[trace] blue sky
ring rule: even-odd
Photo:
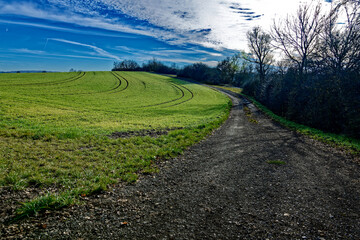
[[[154,57],[166,63],[175,63],[180,66],[200,61],[212,66],[224,58],[242,49],[247,50],[245,34],[252,26],[259,25],[268,30],[273,18],[283,17],[287,14],[295,11],[300,1],[294,0],[153,0],[0,0],[0,71],[33,70],[67,71],[71,68],[85,70],[111,70],[114,61],[119,61],[125,59],[132,59],[141,63]]]

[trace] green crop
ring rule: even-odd
[[[77,73],[0,74],[0,186],[9,186],[16,190],[35,188],[51,189],[51,194],[40,196],[25,204],[17,211],[22,216],[31,215],[43,209],[58,208],[74,202],[80,196],[94,193],[120,181],[135,182],[139,173],[152,173],[157,171],[154,163],[177,156],[190,146],[202,139],[227,118],[230,107],[230,100],[223,95],[206,87],[165,76],[141,72],[85,72]]]

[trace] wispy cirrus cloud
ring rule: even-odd
[[[223,57],[223,54],[219,52],[209,51],[198,49],[192,47],[185,49],[174,49],[160,48],[154,49],[150,51],[148,50],[132,48],[125,46],[117,46],[113,49],[117,50],[134,54],[138,53],[143,55],[146,54],[150,56],[156,56],[183,55],[192,55],[197,56],[200,54],[209,55],[215,57]]]
[[[287,14],[295,12],[300,3],[312,2],[312,0],[242,0],[174,0],[170,1],[160,0],[145,0],[141,1],[125,0],[118,1],[114,0],[81,0],[77,1],[69,0],[48,0],[51,4],[67,9],[74,9],[75,12],[87,15],[102,16],[106,13],[107,17],[115,19],[114,24],[118,24],[116,18],[119,16],[126,16],[136,20],[145,22],[143,30],[151,32],[151,35],[173,44],[192,43],[207,47],[222,49],[220,48],[240,49],[245,47],[246,43],[245,33],[254,25],[260,25],[267,29],[271,25],[273,17],[283,17]]]
[[[42,55],[46,54],[46,52],[41,50],[33,50],[25,48],[22,48],[18,49],[11,49],[10,52],[19,53],[33,54],[38,55]]]
[[[24,48],[21,48],[17,49],[12,49],[6,50],[0,49],[0,52],[2,52],[2,55],[8,53],[16,53],[16,54],[25,56],[28,55],[37,55],[37,58],[79,58],[84,59],[103,60],[109,60],[109,58],[105,57],[100,57],[81,55],[67,54],[49,53],[45,51],[39,50],[30,49]]]
[[[140,26],[139,28],[121,23],[114,24],[111,19],[108,19],[97,14],[87,15],[83,15],[75,12],[69,11],[64,12],[55,7],[50,5],[48,9],[43,9],[43,7],[33,2],[14,2],[6,3],[0,0],[0,15],[10,14],[34,18],[39,19],[43,19],[51,21],[67,23],[75,24],[80,26],[97,28],[109,30],[119,32],[123,32],[132,34],[136,34],[146,36],[155,36],[149,31],[143,30]]]
[[[8,24],[17,25],[27,26],[40,28],[58,31],[70,33],[82,34],[87,35],[91,35],[108,37],[123,38],[127,38],[132,39],[137,38],[136,35],[132,35],[116,33],[107,33],[98,31],[90,30],[82,30],[71,28],[64,27],[54,26],[47,24],[41,23],[37,23],[21,21],[8,20],[0,19],[0,23]]]
[[[118,33],[125,33],[154,38],[172,45],[180,45],[194,52],[206,54],[213,57],[221,57],[221,53],[192,48],[188,45],[196,45],[216,50],[231,49],[247,49],[246,33],[252,26],[259,25],[267,29],[274,17],[283,17],[287,14],[295,11],[300,2],[310,2],[311,0],[231,0],[144,0],[140,1],[128,0],[28,0],[7,1],[0,0],[0,15],[14,15],[36,19],[42,19],[47,21],[73,24],[83,27],[88,27],[112,31]],[[117,57],[101,48],[91,45],[62,39],[60,42],[89,48],[100,56],[118,59]],[[19,20],[16,24],[40,27],[61,31],[78,31],[48,24],[30,23]]]
[[[88,44],[86,44],[78,42],[68,40],[64,39],[52,38],[48,38],[48,40],[60,42],[73,45],[85,47],[93,50],[100,56],[106,57],[117,60],[119,61],[120,59],[119,57],[108,52],[101,48]]]

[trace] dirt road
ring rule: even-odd
[[[24,224],[35,225],[33,229],[22,236],[23,238],[64,239],[319,239],[360,239],[360,166],[341,153],[323,144],[299,135],[276,124],[260,113],[244,99],[232,97],[234,106],[227,122],[209,138],[194,146],[182,156],[162,164],[159,173],[151,176],[143,176],[136,184],[113,189],[113,191],[91,197],[83,205],[48,214],[39,220],[28,219]],[[244,114],[244,104],[253,112],[251,118]]]

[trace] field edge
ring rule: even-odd
[[[188,128],[169,130],[167,134],[155,137],[145,136],[131,136],[128,138],[110,139],[109,136],[102,136],[99,149],[103,147],[106,149],[103,145],[110,144],[125,144],[125,146],[138,146],[142,144],[149,147],[144,149],[132,159],[126,159],[125,168],[118,177],[106,178],[95,177],[94,182],[83,182],[89,186],[76,187],[69,189],[62,189],[61,191],[47,190],[46,186],[37,185],[37,179],[32,180],[34,189],[40,187],[42,194],[40,194],[38,189],[35,190],[35,197],[22,202],[13,214],[6,219],[6,224],[9,224],[20,221],[25,218],[32,217],[36,217],[48,210],[58,210],[62,208],[81,203],[83,198],[90,196],[99,192],[109,190],[111,186],[119,184],[128,184],[135,183],[140,175],[154,174],[159,171],[158,164],[166,160],[172,159],[178,156],[195,144],[206,138],[222,125],[228,119],[232,105],[230,98],[226,96],[227,100],[226,106],[222,111],[221,115],[216,118],[211,122]],[[94,141],[94,137],[85,136],[81,138],[69,139],[72,145],[74,141],[80,141],[80,143],[74,145],[79,148],[88,148],[88,142]],[[21,179],[9,179],[9,182],[14,181],[10,188],[14,191],[19,192],[28,191],[29,187],[24,188],[16,184],[16,181],[21,181]],[[45,141],[51,142],[57,139],[45,139]],[[42,139],[28,139],[34,141],[38,141]],[[2,188],[7,186],[2,184]],[[60,138],[59,141],[65,141]]]

